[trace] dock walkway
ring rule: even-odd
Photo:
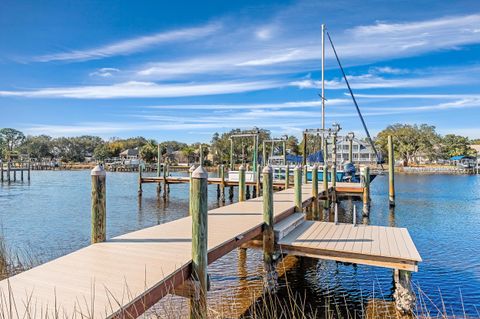
[[[80,315],[96,318],[136,317],[184,282],[190,276],[192,224],[189,216],[171,222],[137,231],[113,238],[105,242],[94,244],[24,272],[0,282],[0,305],[2,313],[8,318],[21,318],[38,317],[34,314],[47,313],[54,318],[84,318]],[[262,233],[262,198],[256,198],[215,209],[209,211],[208,224],[208,259],[210,263]],[[275,220],[279,221],[294,212],[294,189],[288,189],[274,194],[274,204]],[[302,189],[303,206],[307,206],[312,202],[311,185],[304,185]],[[319,192],[323,192],[320,185]]]
[[[113,238],[105,242],[94,244],[24,272],[0,282],[0,310],[5,318],[44,318],[47,313],[49,318],[133,318],[140,315],[166,295],[173,292],[191,276],[192,217],[185,217],[171,222],[133,232]],[[280,249],[293,254],[415,271],[417,262],[421,260],[407,231],[403,229],[373,226],[359,226],[308,221],[292,216],[294,221],[283,228],[282,236],[277,243]],[[259,197],[208,211],[208,264],[262,234],[263,222],[263,199]],[[295,212],[294,189],[290,188],[274,193],[274,219],[276,224],[284,222]],[[312,203],[311,184],[302,185],[302,204],[305,208]],[[398,249],[382,250],[395,242]],[[319,196],[325,192],[319,184]]]

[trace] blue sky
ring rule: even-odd
[[[433,124],[441,134],[454,133],[480,139],[480,3],[476,1],[142,1],[35,1],[1,0],[0,5],[0,127],[14,127],[28,134],[46,134],[54,136],[99,135],[105,138],[141,135],[162,140],[175,139],[187,142],[208,141],[213,133],[256,126],[270,129],[274,135],[291,134],[300,135],[303,129],[321,127],[319,91],[321,42],[320,27],[324,22],[332,36],[368,125],[373,135],[392,122]],[[364,135],[331,50],[327,45],[326,53],[327,125],[338,121],[345,130]]]

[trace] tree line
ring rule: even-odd
[[[176,141],[168,141],[160,142],[142,137],[103,139],[97,136],[86,135],[75,137],[53,137],[45,135],[26,136],[20,131],[10,128],[2,128],[0,132],[0,158],[5,159],[17,156],[24,155],[36,160],[58,160],[64,162],[84,162],[87,157],[100,161],[110,158],[118,157],[123,150],[137,148],[141,158],[148,162],[156,162],[158,155],[158,147],[160,147],[161,160],[165,160],[174,152],[179,152],[190,161],[198,160],[201,147],[205,159],[210,152],[213,163],[228,163],[230,159],[231,136],[240,134],[251,133],[251,130],[234,129],[224,133],[214,133],[210,143],[197,143],[189,144]],[[394,148],[397,159],[401,159],[405,165],[417,161],[421,157],[432,160],[445,159],[458,155],[475,155],[475,151],[470,148],[471,144],[480,143],[480,140],[471,140],[466,137],[453,134],[441,135],[437,133],[435,127],[427,124],[394,124],[388,126],[375,137],[375,143],[384,155],[387,151],[387,136],[392,134],[394,141]],[[253,155],[253,137],[240,137],[234,139],[233,147],[234,161],[239,162],[243,161],[250,162]],[[295,136],[286,136],[286,148],[288,153],[295,155],[302,155],[302,145]],[[263,141],[272,139],[271,132],[264,129],[254,128],[259,137],[259,153],[262,153]],[[269,154],[277,155],[283,153],[282,144],[271,145],[267,143],[266,150]],[[308,153],[316,152],[319,148],[309,143],[307,149]]]

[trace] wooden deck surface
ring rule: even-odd
[[[278,242],[282,250],[296,254],[326,259],[398,269],[413,271],[419,270],[417,264],[422,260],[406,228],[400,228],[368,225],[338,224],[328,222],[310,221],[305,221],[289,234]]]
[[[103,243],[94,244],[44,264],[0,282],[0,311],[8,318],[37,318],[46,313],[53,317],[83,318],[80,313],[89,318],[109,318],[118,317],[122,314],[130,314],[134,317],[140,314],[184,281],[190,274],[191,252],[191,217],[186,217],[178,220],[126,234],[109,240]],[[217,259],[261,233],[263,221],[262,216],[262,198],[256,198],[248,201],[234,204],[209,211],[208,230],[209,264]],[[274,208],[276,222],[292,214],[294,207],[293,189],[288,189],[274,194]],[[311,202],[311,185],[304,185],[302,192],[304,206]],[[322,192],[321,185],[318,190]]]

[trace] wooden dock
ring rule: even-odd
[[[13,181],[16,182],[17,180],[17,172],[20,174],[19,178],[23,183],[24,179],[24,172],[27,176],[27,180],[30,181],[31,167],[31,162],[15,161],[10,161],[3,163],[0,159],[0,182],[7,182],[9,183]]]
[[[192,217],[186,217],[171,222],[137,231],[94,244],[0,282],[0,310],[7,318],[22,318],[35,317],[39,314],[65,318],[93,318],[136,318],[167,294],[173,293],[190,278],[192,259]],[[319,258],[359,263],[415,271],[420,258],[407,231],[388,227],[340,225],[323,222],[304,221],[295,211],[295,197],[293,188],[273,193],[274,221],[278,228],[284,223],[282,236],[277,243],[280,249],[293,254],[312,256]],[[263,197],[252,199],[208,211],[208,263],[211,263],[236,248],[261,235],[264,224],[262,213],[263,209]],[[305,208],[312,204],[312,184],[306,184],[301,187],[301,204]],[[287,220],[294,212],[297,216],[291,224]],[[319,185],[319,195],[324,194],[324,189]],[[397,249],[391,248],[395,242]]]
[[[126,234],[101,243],[94,244],[0,282],[2,314],[9,314],[8,318],[29,318],[28,314],[43,312],[52,315],[57,311],[60,318],[78,316],[81,312],[95,318],[109,318],[136,317],[184,282],[190,276],[192,227],[190,216],[175,221]],[[234,249],[261,234],[263,222],[261,197],[209,211],[208,224],[208,263],[212,262]],[[293,188],[275,194],[274,199],[275,220],[279,221],[294,212]],[[306,208],[311,202],[311,185],[304,185],[302,190],[303,204]],[[14,309],[8,306],[15,303]]]

